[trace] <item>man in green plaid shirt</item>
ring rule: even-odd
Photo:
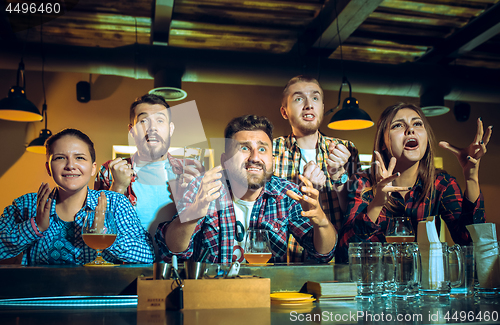
[[[359,163],[358,151],[352,142],[335,138],[324,136],[318,131],[324,115],[323,90],[316,79],[305,76],[296,76],[288,82],[283,92],[282,104],[280,110],[283,118],[289,120],[293,132],[286,137],[279,137],[273,140],[274,175],[281,177],[300,185],[298,175],[301,174],[307,178],[320,190],[322,208],[326,215],[330,217],[332,223],[338,231],[342,225],[343,213],[346,207],[346,183],[350,176],[358,171]],[[288,262],[303,262],[309,259],[305,251],[290,235],[288,246]]]

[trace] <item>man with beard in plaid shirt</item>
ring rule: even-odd
[[[159,226],[155,237],[163,259],[169,262],[174,254],[182,260],[193,258],[197,261],[201,255],[208,250],[206,261],[214,263],[229,263],[233,261],[243,262],[244,233],[249,229],[264,229],[268,230],[272,254],[271,262],[286,262],[287,240],[291,234],[317,262],[327,262],[332,259],[337,238],[337,232],[323,211],[318,201],[319,193],[305,177],[299,176],[305,185],[300,187],[286,180],[273,175],[272,139],[272,125],[267,118],[253,115],[247,115],[232,120],[225,129],[225,152],[221,157],[221,164],[225,169],[218,165],[190,183],[178,207],[178,214],[173,221],[164,223]]]

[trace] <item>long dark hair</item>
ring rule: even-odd
[[[423,182],[423,190],[421,195],[418,199],[417,197],[416,206],[427,197],[431,198],[434,190],[435,172],[434,160],[435,138],[432,129],[423,112],[418,106],[408,103],[399,103],[385,109],[378,121],[375,141],[374,146],[374,151],[378,151],[381,155],[385,165],[387,167],[391,158],[391,155],[388,150],[389,144],[385,144],[385,136],[389,129],[393,119],[399,110],[404,109],[410,109],[416,112],[422,120],[427,134],[427,149],[419,164],[417,177]],[[372,167],[370,170],[370,180],[373,185],[373,188],[376,188],[376,171],[373,167],[375,162],[375,156],[372,156]],[[396,205],[391,196],[389,199],[389,208],[393,213]]]

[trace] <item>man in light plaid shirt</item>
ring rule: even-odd
[[[338,231],[342,225],[343,213],[346,207],[346,188],[345,184],[351,175],[358,171],[359,163],[359,158],[357,150],[352,142],[335,138],[324,136],[318,131],[324,115],[323,91],[317,79],[301,75],[293,78],[288,82],[283,92],[282,104],[280,110],[283,118],[289,120],[293,132],[286,137],[279,137],[273,140],[274,175],[284,178],[296,184],[302,184],[299,175],[303,175],[312,182],[315,187],[320,190],[321,205],[323,210]],[[296,242],[294,238],[290,236],[288,247],[289,262],[302,262],[308,259],[307,252]]]

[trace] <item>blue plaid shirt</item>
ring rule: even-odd
[[[272,176],[255,202],[250,218],[249,228],[268,229],[273,257],[269,262],[286,262],[286,256],[288,235],[292,234],[303,247],[319,262],[327,262],[332,259],[334,250],[326,254],[320,254],[314,249],[313,236],[313,227],[308,218],[301,216],[302,209],[300,204],[286,195],[287,190],[292,190],[301,195],[296,185],[284,179]],[[206,216],[198,220],[187,250],[176,254],[181,260],[186,260],[194,256],[198,259],[202,248],[208,249],[207,261],[214,263],[232,263],[233,249],[236,233],[236,219],[228,181],[222,182],[228,185],[221,188],[221,196],[216,200],[211,202]],[[202,178],[200,177],[190,183],[178,207],[179,214],[193,203]],[[155,237],[159,247],[162,258],[169,262],[173,254],[166,245],[164,234],[169,221],[159,225]],[[173,220],[178,217],[177,213]]]
[[[114,211],[115,221],[117,229],[117,237],[113,245],[103,251],[103,258],[114,263],[153,263],[154,258],[150,236],[141,225],[133,207],[125,196],[111,191],[96,191],[88,189],[87,199],[84,207],[76,214],[73,222],[65,222],[58,217],[56,211],[56,200],[52,201],[50,216],[50,227],[41,233],[35,221],[36,213],[37,193],[29,193],[14,200],[13,204],[5,208],[0,220],[0,259],[10,258],[24,252],[22,265],[51,264],[76,264],[81,265],[93,261],[96,257],[96,251],[85,244],[82,237],[82,229],[87,210],[95,210],[101,192],[105,193],[107,200],[107,210]]]

